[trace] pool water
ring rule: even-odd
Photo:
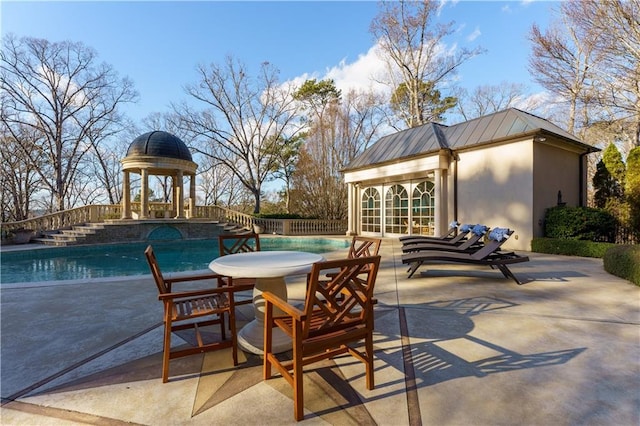
[[[0,271],[0,283],[4,284],[17,283],[131,276],[151,274],[143,253],[149,243],[128,243],[128,244],[64,247],[5,252],[1,254]],[[154,241],[153,248],[163,273],[207,269],[211,260],[218,256],[218,244],[217,240],[182,240],[166,242]],[[325,253],[347,248],[349,244],[348,240],[317,238],[278,238],[260,237],[260,243],[262,251],[285,250],[305,251],[315,253]]]

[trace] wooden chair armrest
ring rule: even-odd
[[[205,273],[205,274],[180,276],[176,277],[169,278],[164,280],[169,286],[174,283],[185,282],[204,280],[213,279],[220,279],[224,276],[214,273]]]
[[[306,314],[302,311],[295,307],[289,304],[285,301],[279,297],[268,291],[262,292],[262,297],[268,302],[283,311],[288,315],[295,319],[296,321],[300,321],[306,319]]]
[[[202,296],[211,295],[234,292],[240,290],[232,286],[226,286],[220,287],[207,289],[178,292],[165,293],[158,296],[159,300],[172,299],[190,297]]]

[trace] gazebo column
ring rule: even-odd
[[[190,176],[190,181],[189,204],[189,211],[188,218],[192,218],[196,217],[196,211],[195,213],[196,203],[196,185],[195,174],[194,174]]]
[[[176,198],[177,204],[177,208],[176,206],[177,211],[176,218],[179,219],[184,218],[184,208],[183,185],[183,174],[182,170],[178,170],[177,173],[174,193]]]
[[[131,214],[130,179],[130,171],[123,171],[123,185],[122,192],[123,196],[122,201],[122,206],[121,219],[131,219],[132,215]]]
[[[141,180],[142,178],[141,187],[141,197],[140,219],[147,219],[149,216],[149,196],[148,179],[149,181],[148,174],[148,170],[142,167],[141,172]]]
[[[178,188],[177,190],[178,184],[177,178],[176,174],[171,176],[172,188],[172,197],[171,201],[172,203],[171,207],[173,212],[173,217],[175,218],[179,216],[178,209]]]

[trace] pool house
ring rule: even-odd
[[[587,176],[587,154],[599,151],[547,120],[518,109],[512,108],[450,126],[431,123],[385,136],[353,160],[344,171],[349,196],[348,234],[392,237],[409,234],[440,235],[446,231],[450,222],[477,223],[514,229],[515,233],[505,246],[515,249],[530,250],[532,238],[542,236],[545,210],[560,203],[573,206],[586,206]]]

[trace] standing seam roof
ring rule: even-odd
[[[401,131],[381,138],[377,142],[354,159],[345,170],[355,169],[395,160],[436,152],[441,149],[457,149],[504,139],[538,131],[545,131],[575,142],[584,146],[585,150],[590,150],[594,148],[579,140],[574,136],[549,121],[526,112],[513,108],[501,111],[451,126],[433,123]]]

